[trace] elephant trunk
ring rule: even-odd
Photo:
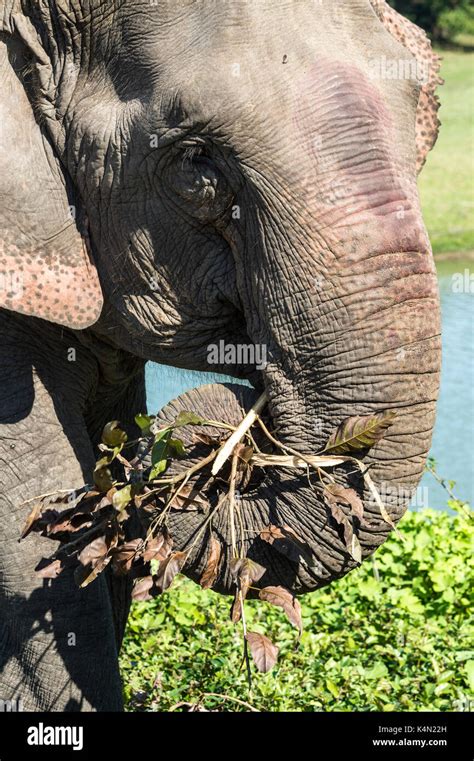
[[[431,439],[438,383],[439,351],[436,280],[428,254],[406,253],[389,255],[396,260],[397,284],[393,284],[394,268],[381,268],[381,256],[370,275],[366,290],[354,297],[361,317],[351,319],[348,303],[337,304],[345,319],[332,315],[335,325],[348,321],[350,326],[328,334],[323,342],[318,324],[289,346],[274,347],[263,375],[269,399],[267,425],[282,444],[310,455],[322,450],[330,434],[348,417],[373,415],[390,409],[398,414],[385,436],[364,458],[392,522],[399,521],[422,474]],[[238,485],[234,519],[238,553],[251,558],[267,569],[258,586],[281,585],[297,594],[311,591],[344,575],[359,564],[348,549],[343,527],[334,520],[323,496],[323,487],[317,474],[295,469],[254,467],[248,481]],[[159,415],[165,420],[172,420],[182,409],[193,410],[205,417],[237,424],[259,396],[255,390],[240,386],[210,385],[193,390],[168,405]],[[222,555],[214,590],[230,594],[236,587],[229,565],[233,555],[230,511],[225,502],[193,549],[184,572],[198,582],[209,558],[211,534],[219,540]],[[372,495],[368,493],[359,471],[349,462],[329,471],[338,485],[354,488],[364,502],[363,518],[353,523],[363,558],[373,552],[386,538],[391,530]],[[169,526],[178,549],[192,545],[204,520],[197,512],[177,510],[170,512]],[[191,458],[179,466],[184,468],[204,455],[197,431],[185,435]],[[264,532],[268,526],[283,527],[289,538],[270,543]],[[277,351],[285,352],[286,362],[278,361]],[[205,427],[204,432],[215,436],[215,431]],[[383,289],[384,297],[377,295],[377,288]]]
[[[282,445],[310,455],[321,451],[332,432],[347,418],[391,411],[397,413],[385,436],[363,457],[390,519],[390,524],[353,463],[344,463],[331,471],[331,477],[340,486],[354,488],[364,503],[363,516],[352,520],[363,558],[373,552],[389,534],[392,524],[400,519],[421,476],[431,440],[440,370],[439,306],[436,273],[411,173],[395,167],[386,149],[370,152],[369,163],[348,167],[339,191],[334,197],[312,192],[302,200],[294,191],[303,182],[290,167],[285,175],[293,202],[284,205],[259,199],[257,228],[249,216],[248,224],[263,231],[258,256],[239,247],[239,235],[229,241],[244,266],[241,273],[243,306],[249,336],[267,350],[267,362],[262,374],[268,397],[269,426]],[[257,469],[239,492],[234,523],[240,534],[238,550],[267,568],[259,585],[282,585],[298,594],[327,584],[351,570],[359,562],[349,548],[344,528],[328,507],[318,473],[285,469]],[[167,419],[183,407],[237,423],[256,400],[256,392],[244,388],[205,387],[184,396],[162,412]],[[212,530],[218,537],[224,552],[215,589],[231,593],[236,586],[230,570],[232,548],[229,510],[223,506],[212,521]],[[178,544],[184,546],[200,524],[199,516],[174,513],[172,521]],[[198,581],[208,559],[210,529],[205,540],[197,542],[185,571]],[[292,534],[273,542],[263,532],[270,524]]]

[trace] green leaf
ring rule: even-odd
[[[130,484],[117,491],[113,494],[112,501],[113,506],[116,510],[121,511],[129,504],[133,496],[132,491],[132,484]]]
[[[340,424],[336,431],[331,434],[322,452],[341,455],[346,455],[357,451],[370,449],[373,445],[382,439],[388,428],[392,425],[397,413],[393,411],[387,411],[373,415],[349,417]]]
[[[156,417],[142,413],[138,413],[135,417],[135,422],[145,436],[150,434],[150,427],[154,421]]]
[[[331,680],[327,679],[326,682],[326,686],[328,690],[335,698],[339,698],[339,691],[336,685]]]
[[[188,425],[204,425],[207,421],[195,413],[191,411],[181,411],[176,418],[173,424],[173,428],[182,427]]]
[[[164,459],[157,461],[150,471],[149,477],[149,481],[153,481],[155,479],[164,472],[166,471],[168,464],[167,460],[165,457]]]
[[[173,456],[182,457],[186,456],[186,452],[183,441],[180,439],[170,438],[168,441],[168,448]]]
[[[474,693],[474,660],[468,660],[464,665],[467,676],[468,683],[471,691]]]
[[[166,470],[168,463],[168,446],[172,428],[168,427],[160,431],[155,435],[155,439],[151,453],[151,457],[152,467],[149,476],[149,480],[153,480]]]
[[[114,483],[110,469],[107,467],[103,467],[97,468],[97,465],[93,475],[95,485],[98,490],[103,493],[107,492],[113,487]]]
[[[102,434],[102,443],[110,447],[115,447],[123,445],[127,440],[127,434],[119,426],[119,420],[115,420],[107,423],[104,428]]]
[[[109,466],[114,460],[117,455],[122,449],[122,445],[113,448],[113,450],[107,451],[97,460],[95,467],[95,471],[98,471]]]
[[[362,672],[366,679],[373,680],[371,679],[377,680],[387,676],[388,674],[388,670],[386,666],[382,661],[377,661],[371,668],[363,670],[362,668]]]

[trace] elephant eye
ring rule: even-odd
[[[189,213],[200,219],[211,221],[222,217],[232,204],[233,194],[223,174],[207,154],[204,147],[200,145],[189,145],[175,155],[166,172],[167,184]]]

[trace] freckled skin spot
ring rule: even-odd
[[[7,271],[15,272],[19,285],[15,293],[0,290],[0,306],[14,311],[52,321],[77,329],[82,329],[96,322],[102,308],[103,300],[96,270],[90,263],[79,239],[79,244],[83,258],[82,262],[77,254],[72,257],[74,262],[71,266],[60,266],[59,257],[65,255],[57,253],[48,252],[53,266],[45,266],[42,252],[38,251],[36,255],[23,258],[20,250],[12,243],[8,244],[0,242],[0,250],[8,255],[2,257],[2,267]]]
[[[417,147],[417,170],[420,171],[424,164],[428,153],[436,143],[440,124],[437,114],[439,107],[439,103],[436,93],[437,86],[444,82],[439,76],[440,58],[433,51],[429,40],[425,32],[394,10],[383,0],[371,0],[374,9],[382,22],[394,37],[412,54],[428,73],[427,81],[422,85],[418,106],[416,133]]]

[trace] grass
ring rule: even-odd
[[[429,156],[419,181],[423,213],[435,253],[474,250],[474,229],[473,225],[474,209],[474,125],[473,120],[474,104],[474,53],[445,50],[439,51],[443,58],[441,74],[446,82],[439,92],[442,105],[439,113],[442,124],[437,144]]]
[[[249,711],[247,704],[264,711],[465,711],[474,697],[474,628],[468,614],[474,566],[472,554],[473,524],[461,512],[457,515],[427,510],[407,514],[400,525],[403,541],[393,534],[377,553],[373,564],[369,561],[347,577],[318,592],[300,598],[305,629],[298,647],[296,634],[282,610],[256,600],[246,604],[248,629],[268,635],[280,648],[278,664],[268,675],[254,672],[252,691],[248,690],[242,662],[242,627],[229,622],[230,599],[217,596],[180,577],[168,592],[148,603],[133,604],[121,657],[127,710],[168,711],[185,703],[225,711]]]

